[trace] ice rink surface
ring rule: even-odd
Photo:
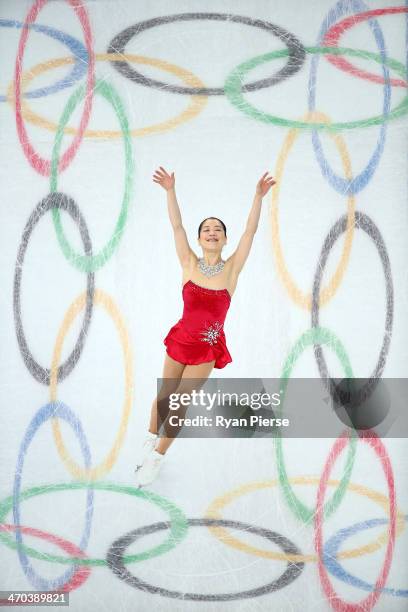
[[[407,4],[380,0],[148,0],[0,1],[1,300],[0,393],[2,441],[0,447],[0,590],[69,592],[71,612],[106,611],[179,612],[289,612],[360,611],[402,612],[408,610],[408,547],[406,525],[408,510],[407,439],[367,436],[354,444],[331,438],[285,439],[280,446],[272,439],[177,439],[168,451],[160,475],[151,486],[137,490],[134,471],[165,357],[163,338],[182,313],[182,279],[163,190],[151,180],[158,165],[175,172],[177,195],[190,245],[201,256],[196,230],[201,220],[213,214],[226,222],[228,239],[223,258],[233,253],[246,224],[257,180],[268,169],[278,182],[264,199],[257,233],[231,302],[224,330],[233,362],[210,376],[265,379],[280,378],[291,357],[290,378],[362,377],[406,378],[408,361],[407,64]],[[313,419],[313,405],[299,404]]]

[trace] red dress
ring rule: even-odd
[[[182,318],[171,328],[164,340],[167,353],[175,360],[185,364],[201,364],[215,359],[214,367],[220,369],[226,366],[232,359],[227,347],[223,326],[231,301],[231,297],[227,289],[211,289],[202,287],[189,280],[184,285],[182,291],[184,306]]]

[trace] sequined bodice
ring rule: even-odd
[[[219,336],[224,334],[223,327],[224,323],[231,301],[231,297],[227,289],[211,289],[199,286],[190,280],[184,284],[182,292],[184,304],[183,314],[181,321],[185,329],[192,334],[199,334],[203,340],[211,344],[215,344]]]

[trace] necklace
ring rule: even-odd
[[[200,257],[198,263],[200,271],[205,275],[205,276],[210,277],[221,272],[224,267],[225,262],[222,260],[216,264],[214,265],[209,265],[205,263],[204,258]]]

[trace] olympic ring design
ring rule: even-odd
[[[329,376],[321,345],[328,344],[340,361],[346,378],[353,379],[351,364],[342,342],[329,329],[319,326],[319,310],[337,291],[349,260],[355,225],[367,232],[379,252],[386,281],[386,319],[384,340],[376,366],[367,384],[351,397],[355,407],[371,395],[384,371],[392,334],[394,297],[390,260],[380,231],[368,215],[356,211],[355,195],[369,184],[384,152],[387,123],[408,113],[408,95],[391,110],[391,86],[407,89],[408,58],[406,66],[386,55],[386,44],[377,17],[405,13],[408,34],[408,5],[371,10],[360,0],[340,0],[327,12],[314,47],[306,47],[289,31],[268,21],[225,13],[187,13],[157,17],[129,26],[113,38],[106,53],[96,54],[93,48],[93,35],[86,8],[79,0],[67,0],[80,23],[85,44],[61,31],[35,22],[48,0],[34,0],[24,22],[0,19],[0,27],[21,29],[13,79],[1,101],[7,101],[14,107],[18,137],[27,160],[36,172],[50,178],[50,192],[30,215],[19,246],[14,277],[13,307],[18,345],[27,368],[36,380],[50,387],[50,402],[39,409],[31,420],[20,445],[12,495],[0,502],[0,542],[17,552],[24,573],[35,589],[72,591],[82,585],[90,574],[90,566],[106,566],[127,585],[151,594],[188,601],[235,601],[267,595],[291,584],[302,574],[305,562],[317,562],[320,582],[332,608],[346,612],[372,609],[382,594],[407,598],[408,590],[385,587],[396,537],[402,533],[408,517],[397,508],[392,465],[384,445],[373,431],[349,432],[349,437],[337,439],[327,458],[321,477],[303,476],[292,479],[287,473],[280,434],[274,439],[278,479],[246,483],[217,497],[209,506],[204,517],[188,519],[172,501],[144,489],[96,481],[110,470],[119,454],[127,428],[133,396],[133,358],[125,321],[111,296],[95,287],[94,274],[112,256],[125,230],[129,205],[133,194],[134,166],[131,137],[163,132],[194,118],[204,109],[210,95],[225,95],[232,104],[257,121],[290,128],[277,161],[277,185],[272,194],[272,234],[278,271],[294,302],[311,312],[312,327],[298,338],[284,362],[280,382],[284,396],[295,364],[306,348],[313,345],[321,379],[333,396],[344,398],[340,389]],[[302,293],[287,272],[279,239],[277,204],[284,164],[301,128],[310,131],[314,152],[322,174],[334,190],[347,196],[347,212],[333,225],[323,243],[310,295]],[[81,355],[95,304],[102,305],[116,326],[124,355],[125,390],[121,420],[111,449],[99,464],[93,467],[88,442],[80,420],[67,405],[57,400],[57,385],[71,373]],[[252,58],[232,70],[223,87],[208,87],[191,72],[163,60],[124,53],[125,47],[136,35],[159,25],[200,20],[234,23],[256,27],[275,36],[286,48]],[[144,561],[169,552],[185,538],[189,527],[203,526],[224,543],[246,553],[288,563],[281,576],[264,585],[238,592],[199,593],[171,590],[142,581],[124,566],[129,563]],[[27,347],[21,316],[21,279],[25,253],[35,224],[50,209],[58,240],[66,259],[87,276],[86,289],[69,306],[56,337],[50,370],[39,365]],[[71,163],[84,138],[122,138],[125,155],[125,182],[121,208],[111,240],[94,256],[85,218],[72,198],[58,191],[59,174]],[[333,122],[326,113],[316,110],[317,66],[321,54],[334,66],[353,76],[383,85],[382,114],[357,121]],[[139,527],[112,542],[105,559],[86,556],[94,508],[94,489],[136,496],[165,512],[170,519]],[[315,526],[314,553],[303,552],[285,536],[269,529],[221,517],[221,510],[235,499],[254,491],[280,485],[288,507],[302,523]],[[124,102],[114,86],[95,76],[95,61],[109,61],[116,72],[135,83],[172,93],[192,96],[187,108],[174,117],[151,126],[130,129]],[[87,490],[85,523],[79,547],[51,533],[20,524],[21,502],[48,492]],[[311,57],[308,111],[297,121],[262,112],[244,99],[244,94],[281,83],[301,71],[308,53]],[[21,489],[23,467],[27,451],[40,426],[50,418],[58,454],[77,481]],[[379,504],[389,519],[376,519],[346,527],[323,543],[323,518],[329,517],[338,507],[347,492],[357,493]],[[387,480],[388,496],[350,481],[359,440],[372,446]],[[354,177],[350,157],[339,130],[380,125],[378,141],[366,167]],[[30,30],[43,34],[65,45],[72,55],[44,62],[22,73]],[[70,96],[57,124],[33,112],[26,100],[54,94],[86,77]],[[348,573],[340,564],[341,559],[353,559],[376,551],[386,545],[385,558],[374,585]],[[356,24],[365,22],[371,28],[379,54],[338,46],[341,35]],[[114,108],[120,130],[88,130],[94,94],[100,95]],[[56,133],[50,159],[42,159],[27,137],[26,122]],[[58,418],[63,418],[74,430],[80,444],[84,467],[74,461],[63,442]],[[328,573],[370,594],[358,604],[343,601],[332,585]],[[383,524],[386,529],[368,544],[338,552],[343,541],[356,532]],[[339,152],[344,176],[336,175],[325,158],[318,132],[327,131]],[[78,226],[85,254],[75,252],[62,228],[60,209],[66,210]],[[342,232],[346,235],[339,263],[326,287],[320,288],[325,266],[333,246]],[[140,537],[169,529],[167,540],[136,554],[124,556],[126,549]],[[35,572],[29,558],[70,566],[62,576],[48,580]],[[174,85],[149,78],[134,69],[133,63],[161,69],[181,79],[186,86]],[[287,63],[268,78],[243,84],[245,75],[260,65],[280,59]],[[65,362],[60,364],[64,341],[81,309],[85,312],[76,345]],[[24,545],[22,534],[36,537],[59,546],[68,556],[46,554]],[[69,75],[47,86],[28,90],[30,82],[47,71],[69,66]],[[233,537],[227,528],[263,537],[282,551],[257,548]],[[316,507],[308,507],[294,494],[293,485],[313,485],[317,487]],[[383,77],[357,68],[345,58],[362,58],[380,65]],[[348,452],[341,481],[329,478],[335,462],[348,444]],[[67,125],[82,101],[83,108],[78,127]],[[75,136],[65,152],[61,154],[63,135]],[[336,488],[330,500],[325,501],[327,486]],[[3,522],[12,510],[15,525]],[[390,69],[401,78],[389,77]]]
[[[382,345],[376,366],[366,383],[359,389],[350,389],[349,397],[345,396],[345,391],[330,378],[322,350],[318,343],[315,343],[314,351],[320,374],[334,402],[339,401],[351,408],[357,407],[372,394],[384,370],[391,340],[394,308],[394,294],[390,262],[385,243],[378,228],[369,216],[356,210],[355,217],[355,226],[365,231],[372,240],[378,251],[384,271],[386,290],[386,314],[384,335]],[[312,303],[312,314],[311,323],[313,328],[319,325],[319,311],[318,298],[320,290],[320,284],[329,254],[339,236],[345,232],[348,219],[344,214],[331,228],[324,242],[316,269],[313,286]]]
[[[115,56],[107,54],[95,54],[95,61],[103,61],[116,62],[125,60],[132,63],[138,63],[158,68],[173,74],[192,86],[198,88],[203,86],[203,82],[191,72],[167,61],[131,54],[124,54],[120,56]],[[188,107],[178,115],[163,122],[140,128],[134,128],[129,131],[131,136],[138,137],[164,132],[196,117],[204,108],[208,100],[207,96],[193,96]],[[74,62],[73,57],[63,57],[38,64],[21,76],[21,85],[22,91],[31,80],[45,72]],[[57,131],[58,125],[34,112],[24,100],[21,103],[21,113],[25,121],[53,132]],[[83,134],[84,138],[93,138],[112,139],[123,136],[123,132],[119,130],[100,130],[86,129]],[[74,127],[64,127],[63,133],[75,135],[79,132]],[[14,81],[9,85],[8,100],[13,101]]]
[[[18,526],[6,524],[0,524],[0,531],[14,531],[18,529],[21,532],[30,536],[37,537],[49,542],[58,546],[69,555],[76,555],[80,557],[86,557],[82,550],[74,544],[58,536],[53,535],[38,529],[26,527],[20,525]],[[71,580],[57,590],[68,592],[79,588],[88,578],[90,574],[90,568],[85,566],[77,568],[72,577]],[[10,605],[10,602],[0,598],[0,605]]]
[[[66,33],[48,26],[34,24],[26,26],[33,30],[45,34],[67,46],[73,56],[72,61],[74,65],[72,69],[68,75],[62,79],[57,81],[55,84],[24,93],[24,98],[37,98],[49,95],[71,86],[75,82],[80,79],[86,72],[88,61],[88,54],[83,44],[78,40],[72,36]],[[0,27],[9,28],[22,28],[24,24],[14,20],[0,19]],[[6,101],[8,97],[0,95],[0,101]]]
[[[288,61],[286,65],[271,77],[241,86],[243,91],[254,91],[277,84],[299,71],[304,62],[305,52],[302,43],[291,33],[272,23],[240,15],[221,13],[183,13],[179,14],[157,17],[133,25],[119,33],[109,44],[108,53],[123,56],[126,46],[132,38],[151,28],[161,25],[181,21],[188,21],[205,20],[233,22],[259,28],[278,38],[287,48]],[[127,78],[141,85],[162,89],[174,93],[192,95],[224,95],[224,88],[188,87],[180,87],[149,78],[133,69],[126,61],[113,63],[113,67]]]
[[[50,382],[50,370],[41,366],[34,358],[28,346],[25,335],[21,315],[21,283],[24,260],[25,255],[32,232],[41,218],[46,212],[55,208],[61,208],[67,212],[78,226],[86,255],[92,255],[92,246],[86,222],[82,214],[72,198],[60,193],[52,193],[45,197],[36,207],[30,216],[24,229],[22,238],[17,255],[14,278],[13,303],[16,335],[21,355],[28,370],[37,381],[48,386]],[[59,366],[57,376],[58,381],[64,380],[71,372],[80,358],[92,316],[94,289],[94,273],[89,271],[87,275],[86,302],[86,307],[81,329],[76,343],[71,353],[64,363]]]
[[[68,483],[49,484],[32,487],[23,491],[19,495],[19,501],[23,501],[39,495],[68,490],[96,489],[110,492],[121,493],[142,499],[153,504],[168,514],[170,521],[170,530],[168,538],[161,543],[147,550],[127,556],[123,559],[123,563],[133,563],[153,558],[167,552],[177,545],[186,535],[188,526],[184,513],[170,500],[151,491],[109,482],[87,482],[76,481]],[[11,549],[19,549],[29,556],[44,561],[69,565],[73,563],[82,566],[107,566],[106,558],[84,558],[82,550],[80,556],[68,558],[64,556],[60,556],[47,553],[41,553],[23,544],[17,545],[14,539],[0,530],[0,540]],[[0,502],[0,526],[4,524],[4,520],[14,503],[14,497],[10,496]],[[63,406],[59,401],[59,406]]]
[[[315,562],[318,558],[316,554],[307,554],[293,555],[260,548],[250,545],[234,537],[225,528],[214,526],[209,526],[209,530],[223,543],[246,553],[264,558],[282,561],[305,562]],[[223,508],[242,496],[252,492],[275,487],[279,485],[279,480],[264,480],[245,483],[220,495],[212,501],[205,512],[205,518],[220,519]],[[380,536],[368,544],[338,553],[337,558],[342,559],[355,558],[378,551],[388,538],[387,528]],[[363,485],[349,482],[348,490],[372,501],[377,504],[387,513],[389,505],[387,496]],[[287,479],[293,485],[320,485],[320,478],[312,476],[300,476]],[[396,535],[399,536],[405,528],[406,518],[401,510],[396,508]],[[327,485],[339,487],[340,483],[337,479],[328,479]]]
[[[58,207],[52,210],[53,220],[57,235],[62,251],[68,260],[80,270],[88,272],[103,266],[112,255],[122,236],[127,219],[128,207],[132,192],[133,174],[134,168],[131,143],[128,122],[121,100],[111,85],[102,80],[98,80],[95,86],[94,93],[103,96],[113,107],[120,123],[124,139],[125,161],[126,170],[125,177],[125,184],[122,205],[112,237],[99,253],[95,255],[81,255],[75,252],[69,244],[63,231]],[[52,154],[51,169],[50,192],[57,192],[58,164],[59,153],[63,136],[63,129],[80,101],[84,98],[86,91],[84,87],[80,86],[69,99],[63,111],[55,138]]]
[[[338,131],[345,129],[353,129],[378,125],[384,122],[384,115],[378,115],[364,119],[342,122],[327,123],[323,122],[305,122],[289,119],[268,113],[258,109],[247,101],[242,95],[241,82],[249,71],[260,65],[287,55],[287,50],[280,50],[257,56],[244,62],[232,71],[226,80],[225,93],[229,100],[236,108],[252,118],[268,124],[300,129],[313,130]],[[342,47],[304,47],[306,52],[313,55],[319,54],[346,55],[371,59],[377,63],[392,67],[395,71],[403,77],[405,76],[405,68],[399,61],[387,59],[384,63],[380,55],[366,51],[355,50]],[[408,95],[385,117],[387,121],[394,120],[408,113]]]
[[[17,131],[23,151],[30,165],[39,173],[44,176],[49,176],[51,169],[51,162],[41,158],[31,145],[21,116],[21,68],[23,63],[24,53],[29,31],[26,26],[34,22],[39,12],[49,0],[36,0],[28,14],[23,26],[18,49],[15,67],[15,93],[14,97]],[[88,55],[86,97],[82,116],[78,133],[62,157],[59,164],[59,171],[63,171],[73,159],[79,147],[86,127],[90,117],[93,98],[92,94],[94,86],[94,61],[92,45],[92,33],[87,13],[82,4],[81,0],[67,0],[77,15],[83,29],[85,42]]]
[[[292,147],[299,134],[298,129],[292,128],[289,132],[278,155],[274,174],[276,178],[276,184],[272,193],[272,205],[270,211],[270,215],[272,235],[272,247],[278,272],[290,296],[294,302],[304,308],[311,310],[312,306],[312,294],[303,294],[293,281],[285,263],[280,239],[278,213],[279,194],[283,176],[284,167]],[[350,254],[354,232],[355,197],[350,193],[347,198],[348,217],[347,230],[342,253],[339,263],[333,276],[326,287],[319,294],[319,304],[324,306],[337,290],[345,273]],[[344,139],[338,134],[330,134],[339,153],[346,177],[351,178],[352,172],[350,159]],[[324,114],[315,112],[305,114],[304,120],[312,122],[317,119],[329,124],[330,119]]]
[[[359,433],[360,440],[372,446],[382,466],[387,482],[389,497],[389,514],[390,518],[388,530],[388,543],[384,563],[373,589],[366,599],[356,604],[344,602],[337,594],[329,580],[323,561],[322,522],[322,510],[327,481],[336,460],[346,444],[346,440],[342,438],[337,439],[328,457],[318,488],[315,521],[315,548],[318,555],[318,569],[322,586],[327,597],[334,610],[344,612],[357,612],[361,610],[371,610],[374,606],[381,594],[381,590],[384,586],[390,569],[393,551],[395,543],[396,525],[395,490],[392,466],[386,448],[379,438],[370,430]]]
[[[340,361],[346,378],[354,378],[350,362],[345,349],[340,340],[328,329],[319,327],[313,327],[301,335],[290,352],[285,362],[280,380],[281,396],[281,409],[277,408],[277,414],[282,414],[286,391],[294,365],[306,348],[317,342],[328,345],[334,352]],[[279,480],[289,507],[298,519],[307,524],[312,521],[315,513],[315,508],[308,508],[295,494],[292,488],[287,474],[283,456],[282,439],[279,433],[275,439],[276,457]],[[357,437],[355,431],[351,429],[349,451],[344,472],[339,488],[325,508],[325,516],[330,516],[340,503],[346,493],[355,459],[357,443]]]
[[[105,292],[100,289],[96,289],[94,295],[94,303],[102,305],[115,324],[121,344],[124,358],[125,382],[125,390],[122,417],[116,437],[109,452],[104,460],[94,467],[83,469],[71,458],[63,441],[58,419],[52,419],[52,428],[57,450],[61,458],[73,476],[79,479],[95,480],[105,475],[111,468],[117,459],[121,447],[124,441],[133,400],[133,362],[131,344],[125,323],[113,299]],[[71,304],[65,315],[57,335],[52,360],[50,378],[50,401],[57,401],[57,374],[64,341],[73,322],[86,304],[87,294],[83,293]]]
[[[367,591],[372,592],[375,587],[363,580],[354,576],[343,568],[337,559],[338,555],[338,551],[344,541],[351,536],[355,535],[356,533],[382,525],[389,525],[389,519],[371,519],[369,520],[357,523],[347,528],[342,529],[328,540],[324,546],[322,559],[326,568],[334,577],[339,579],[351,586]],[[408,597],[408,589],[396,589],[385,586],[380,589],[381,593],[385,593],[397,597]],[[408,520],[408,515],[405,515],[405,520]]]
[[[354,26],[375,16],[391,15],[403,13],[408,14],[408,7],[389,7],[391,8],[376,9],[360,13],[356,13],[340,22],[333,25],[326,33],[322,42],[323,46],[337,46],[340,36]],[[345,59],[334,56],[327,55],[326,59],[331,63],[340,69],[354,76],[377,83],[388,83],[388,79],[387,80],[380,76],[355,67]],[[397,87],[407,87],[407,80],[389,79],[390,84]],[[373,20],[374,27],[371,26],[374,32],[377,24]],[[382,43],[382,48],[384,48],[384,41],[381,33]],[[378,29],[379,33],[382,30]]]
[[[328,161],[324,154],[321,142],[317,131],[313,130],[312,135],[312,141],[316,157],[323,175],[334,189],[340,193],[357,193],[367,185],[377,167],[384,149],[387,121],[390,109],[391,91],[384,39],[381,29],[377,21],[369,19],[369,25],[374,34],[375,39],[380,52],[382,66],[384,78],[383,105],[383,113],[384,121],[381,125],[379,138],[369,162],[359,175],[351,180],[340,177],[330,168]],[[345,12],[349,12],[351,7],[355,12],[367,8],[363,0],[339,0],[323,21],[317,43],[319,45],[323,44],[322,40],[328,28],[342,16]],[[309,110],[314,110],[316,102],[316,84],[319,55],[314,55],[312,58],[309,81],[309,91],[308,104]],[[344,62],[343,57],[328,56],[335,59],[334,65],[338,65],[337,61]],[[358,24],[358,15],[353,15],[352,19]],[[326,44],[333,46],[332,42]]]
[[[58,415],[68,423],[78,438],[86,467],[89,468],[91,461],[91,455],[89,446],[80,421],[68,407],[62,404],[49,403],[39,410],[29,425],[20,447],[17,463],[13,492],[13,514],[15,526],[17,545],[17,550],[22,568],[32,585],[39,590],[57,590],[67,583],[74,580],[77,571],[77,567],[70,568],[59,578],[49,580],[41,577],[30,564],[28,557],[23,549],[21,531],[19,527],[20,521],[20,501],[21,481],[24,462],[24,457],[31,442],[40,426],[49,419],[53,419]],[[86,512],[86,520],[79,547],[82,552],[88,545],[94,508],[94,491],[90,488],[87,493]]]
[[[125,549],[142,536],[169,528],[169,522],[160,522],[138,528],[123,536],[113,543],[108,552],[107,557],[108,565],[117,576],[129,585],[141,590],[171,598],[193,601],[225,601],[238,600],[261,596],[275,591],[291,584],[302,573],[304,563],[288,561],[287,567],[280,577],[265,585],[250,590],[233,593],[208,594],[198,593],[186,593],[179,591],[166,589],[158,586],[154,586],[136,577],[125,567],[122,559]],[[282,535],[268,529],[258,527],[239,521],[205,518],[187,519],[188,527],[199,526],[222,526],[237,529],[263,537],[282,548],[285,555],[300,555],[299,550],[292,542]]]

